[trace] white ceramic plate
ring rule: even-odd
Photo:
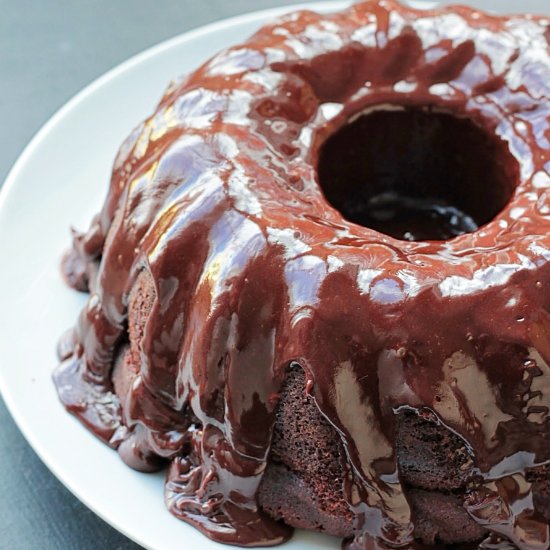
[[[69,225],[86,228],[89,219],[100,207],[107,189],[111,164],[120,143],[134,126],[152,111],[165,86],[172,77],[190,71],[222,48],[245,39],[271,17],[299,6],[292,6],[243,16],[204,27],[161,44],[131,59],[105,75],[76,96],[46,124],[28,146],[13,168],[0,195],[0,254],[3,264],[0,292],[0,388],[6,403],[23,434],[47,466],[75,495],[110,524],[140,544],[150,549],[193,548],[216,550],[227,548],[207,540],[194,529],[172,517],[165,509],[163,501],[163,474],[149,475],[137,473],[126,467],[116,454],[98,441],[64,410],[58,401],[51,379],[51,372],[56,364],[55,345],[63,331],[73,325],[86,297],[63,286],[58,267],[60,256],[69,243]],[[336,539],[308,533],[298,533],[285,549],[321,548],[336,549],[340,545]],[[515,11],[518,5],[515,0],[479,0],[474,4],[483,9]],[[522,0],[520,9],[550,14],[549,0]],[[307,6],[322,12],[342,8],[347,2],[318,2]],[[414,6],[433,6],[446,2],[409,0]]]

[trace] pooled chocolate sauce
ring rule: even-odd
[[[399,239],[409,241],[432,240],[446,240],[478,229],[476,222],[467,214],[453,206],[440,202],[436,199],[422,199],[390,193],[384,193],[371,198],[363,207],[360,220],[362,225],[379,231]]]
[[[346,544],[352,549],[413,548],[414,518],[397,470],[394,435],[397,410],[428,412],[466,441],[476,465],[465,505],[470,516],[493,534],[483,547],[509,542],[523,550],[548,549],[550,544],[547,520],[535,508],[526,470],[550,462],[550,176],[550,59],[545,20],[533,17],[497,18],[463,7],[418,12],[388,0],[359,2],[344,12],[325,16],[302,11],[263,28],[245,43],[220,53],[194,73],[171,84],[154,115],[132,132],[117,156],[107,203],[86,234],[77,234],[65,265],[67,280],[82,288],[87,283],[92,293],[74,331],[64,340],[55,380],[63,404],[134,467],[148,471],[170,460],[165,498],[171,511],[215,540],[243,545],[272,545],[288,539],[292,530],[261,512],[255,498],[266,465],[279,393],[289,365],[298,363],[305,371],[311,396],[341,437],[346,454],[345,498],[354,515],[356,537]],[[446,208],[461,208],[464,234],[445,240],[403,241],[351,222],[326,200],[327,186],[317,175],[321,147],[355,118],[380,107],[467,121],[501,149],[488,163],[475,188],[454,185],[455,196],[444,195]],[[146,275],[156,296],[140,339],[139,361],[123,399],[114,391],[112,369],[128,339],[128,300],[133,286]],[[413,210],[423,208],[415,191]]]

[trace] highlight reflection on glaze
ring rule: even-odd
[[[271,519],[258,508],[256,494],[266,465],[278,396],[289,365],[298,363],[304,370],[316,404],[342,437],[347,459],[344,495],[355,516],[355,536],[348,548],[413,547],[413,517],[397,471],[394,435],[396,411],[401,407],[431,412],[466,441],[476,465],[466,506],[470,515],[493,534],[493,542],[506,538],[522,549],[546,549],[550,546],[547,520],[535,509],[525,469],[550,462],[550,214],[546,211],[550,129],[550,57],[546,22],[533,17],[492,17],[463,7],[423,12],[397,5],[393,0],[370,0],[328,17],[301,11],[265,27],[244,44],[222,52],[192,74],[172,82],[154,115],[134,130],[119,151],[107,200],[86,234],[75,234],[73,249],[63,264],[69,284],[92,293],[74,331],[63,340],[55,380],[62,403],[134,468],[151,471],[171,461],[165,495],[170,510],[216,540],[238,544],[271,545],[288,539],[292,529]],[[517,189],[507,207],[483,228],[447,241],[403,242],[346,221],[324,198],[317,181],[317,162],[322,143],[355,116],[380,105],[441,110],[466,117],[504,141],[511,154],[510,175],[519,166]],[[139,277],[152,280],[156,297],[141,338],[139,368],[122,392],[114,392],[112,373],[120,346],[128,340],[128,295]]]

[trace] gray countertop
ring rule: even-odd
[[[0,112],[2,144],[0,148],[0,186],[17,157],[44,122],[75,93],[106,71],[141,50],[192,28],[227,17],[254,10],[299,2],[290,0],[156,0],[0,0]],[[71,495],[49,472],[23,438],[0,398],[0,548],[13,550],[26,549],[133,549],[139,547],[111,528]]]

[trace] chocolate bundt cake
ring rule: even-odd
[[[328,16],[305,11],[283,17],[169,86],[155,113],[131,133],[118,154],[106,203],[86,234],[77,233],[62,266],[68,283],[91,294],[75,328],[60,343],[61,364],[53,376],[63,404],[132,467],[147,472],[168,466],[165,497],[170,511],[217,541],[246,546],[267,546],[285,541],[295,526],[343,537],[349,549],[420,548],[468,543],[479,548],[549,549],[550,540],[550,20],[532,16],[497,17],[461,6],[422,12],[388,0],[369,0]]]

